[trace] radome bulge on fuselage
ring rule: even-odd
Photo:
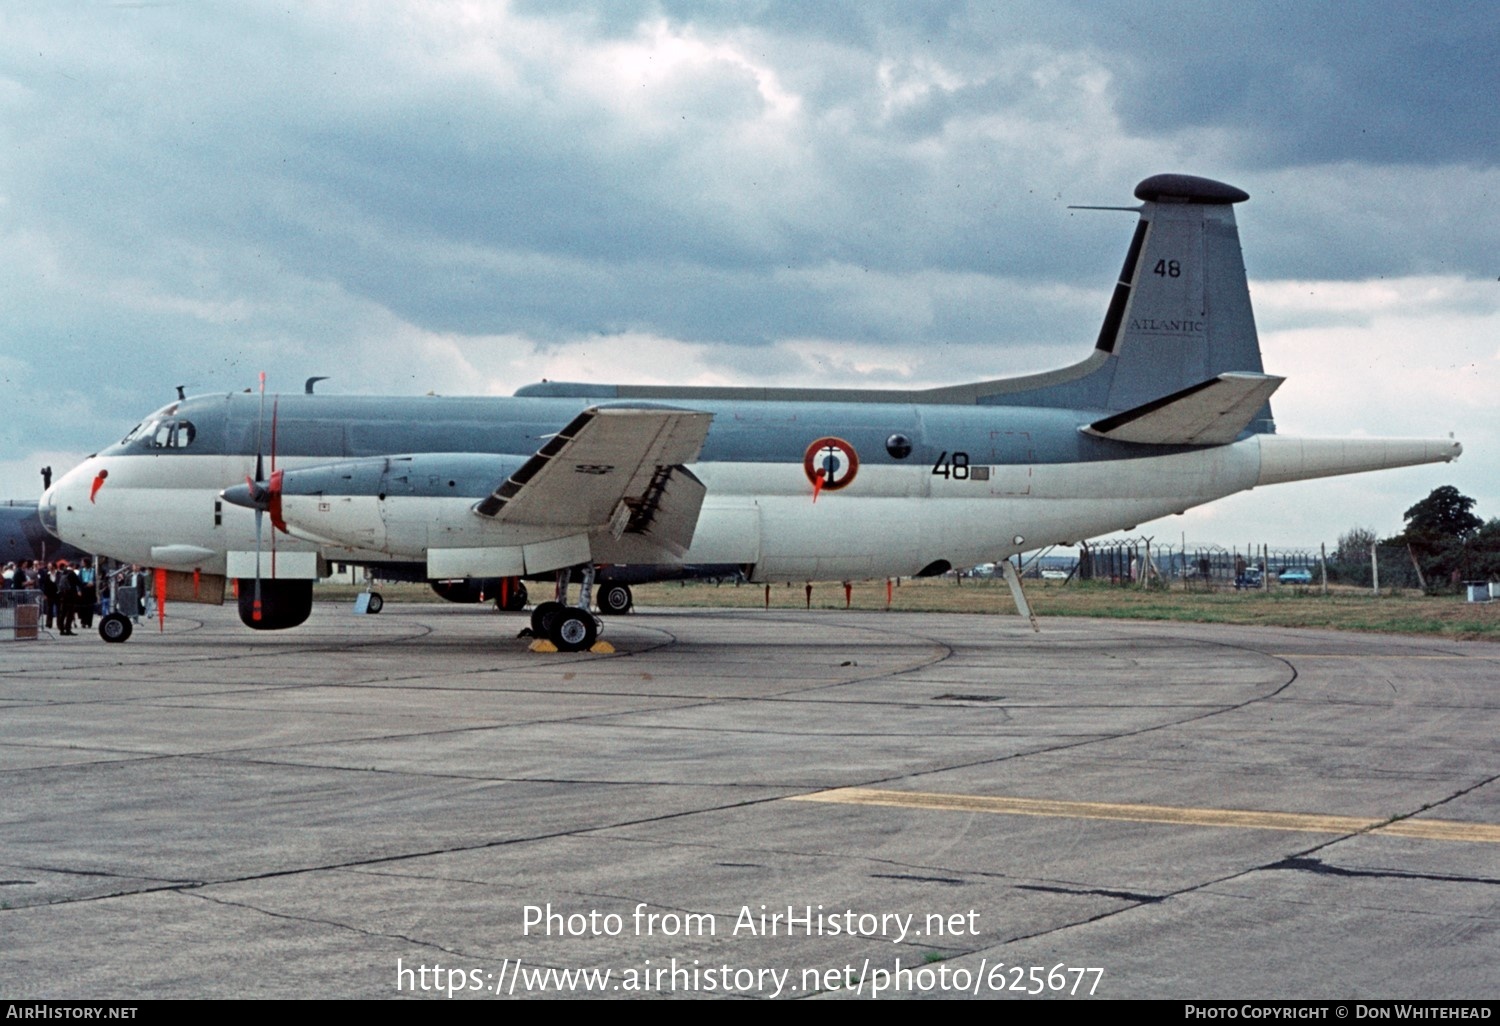
[[[41,500],[42,519],[61,539],[117,558],[240,583],[242,617],[254,626],[291,627],[305,618],[313,580],[333,561],[404,569],[415,577],[513,579],[579,570],[626,582],[733,568],[754,581],[839,580],[930,573],[1120,529],[1264,484],[1454,459],[1461,449],[1452,439],[1294,439],[1276,435],[1268,400],[1283,379],[1264,373],[1233,211],[1247,194],[1222,183],[1184,175],[1157,175],[1136,187],[1138,222],[1093,352],[1074,366],[1030,376],[908,391],[667,387],[544,383],[520,389],[514,398],[354,397],[233,393],[174,402],[61,479]],[[243,598],[253,584],[269,605],[253,623]]]

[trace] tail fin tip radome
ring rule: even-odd
[[[1247,192],[1226,183],[1198,176],[1175,173],[1165,173],[1148,177],[1138,184],[1134,195],[1139,199],[1150,202],[1172,202],[1202,204],[1233,204],[1246,201],[1250,198]]]

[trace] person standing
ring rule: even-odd
[[[53,627],[58,613],[58,594],[56,577],[57,569],[56,565],[43,564],[38,574],[38,584],[41,591],[46,629],[50,631]]]
[[[80,582],[80,591],[77,607],[79,625],[85,630],[91,629],[99,597],[98,593],[96,573],[92,558],[84,557],[78,575]]]
[[[78,574],[65,560],[59,560],[55,584],[57,595],[59,634],[65,636],[75,636],[73,628],[78,607],[82,594],[82,583]]]

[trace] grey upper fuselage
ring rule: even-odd
[[[384,397],[289,394],[274,397],[234,393],[191,397],[164,407],[145,421],[189,421],[194,433],[190,444],[159,447],[154,433],[146,430],[101,451],[100,456],[270,455],[274,445],[277,456],[330,460],[441,452],[528,456],[583,409],[592,406],[639,406],[651,400],[593,397]],[[852,444],[863,464],[932,465],[944,452],[965,451],[977,462],[1000,464],[1042,464],[1135,458],[1185,448],[1133,445],[1090,436],[1078,430],[1102,411],[984,405],[956,406],[900,402],[843,401],[832,391],[823,402],[693,399],[662,396],[656,403],[713,413],[714,419],[699,462],[774,463],[800,462],[811,439],[831,435]],[[903,435],[911,442],[910,454],[901,459],[886,450],[892,435]]]

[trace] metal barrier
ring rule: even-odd
[[[39,590],[27,589],[2,589],[0,593],[0,641],[37,640],[40,636],[42,594]]]

